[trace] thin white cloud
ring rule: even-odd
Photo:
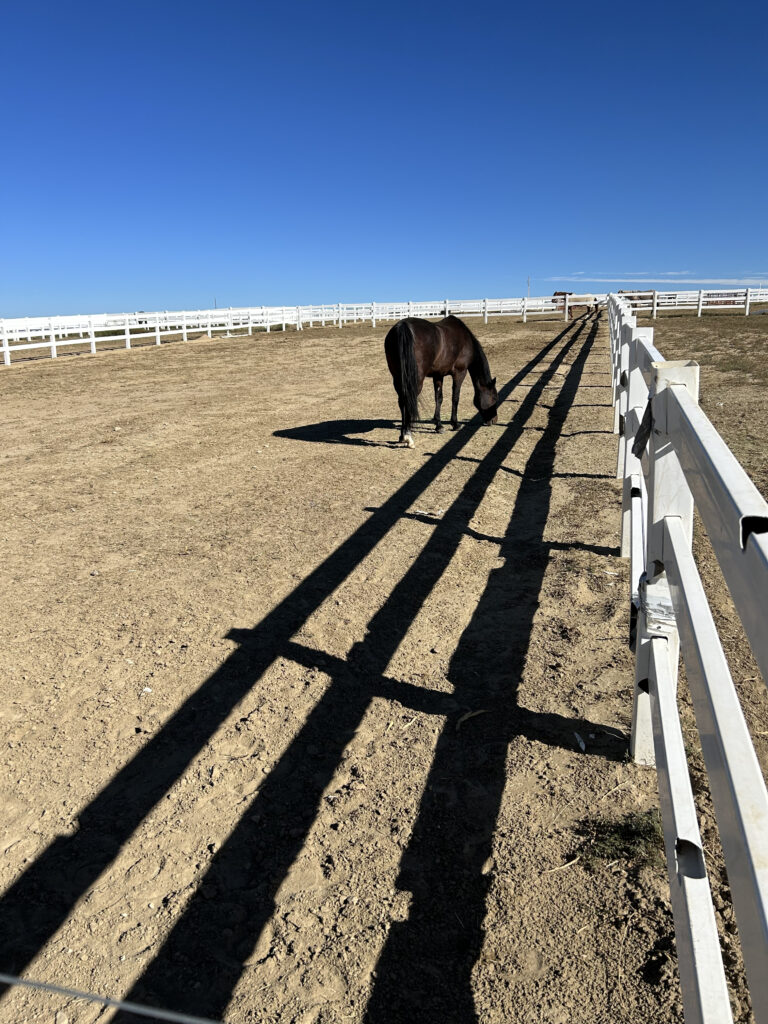
[[[581,282],[615,284],[687,284],[744,287],[757,286],[768,284],[768,274],[739,278],[711,278],[677,277],[670,281],[670,277],[638,275],[628,276],[597,276],[593,277],[579,276],[568,276],[552,277],[541,279],[551,282]]]

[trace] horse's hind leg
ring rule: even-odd
[[[401,415],[401,430],[399,439],[399,443],[405,443],[407,447],[412,448],[416,446],[411,431],[411,425],[407,420],[406,404],[403,398],[398,393],[398,398]]]
[[[443,396],[443,383],[442,379],[435,378],[433,382],[434,383],[435,401],[435,413],[432,421],[436,424],[436,432],[443,432],[444,429],[441,422],[441,418],[440,414]]]

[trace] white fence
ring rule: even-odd
[[[491,316],[521,316],[524,322],[528,316],[561,314],[567,319],[573,306],[605,302],[606,295],[566,295],[522,298],[385,302],[271,307],[266,306],[192,311],[80,315],[49,317],[0,319],[0,340],[5,365],[9,365],[13,354],[37,349],[48,350],[54,359],[60,347],[85,346],[95,353],[99,344],[122,343],[128,350],[136,343],[153,342],[158,345],[170,337],[186,340],[190,333],[249,333],[290,327],[301,330],[307,327],[333,325],[341,327],[349,323],[369,320],[374,327],[380,321],[393,321],[409,316],[434,317],[456,314],[466,317],[483,317],[486,323]]]
[[[655,320],[658,311],[687,310],[696,310],[698,317],[705,310],[731,310],[744,309],[745,315],[749,315],[752,304],[768,302],[768,288],[721,289],[711,290],[685,291],[640,291],[619,293],[620,297],[630,305],[632,313],[650,313]]]
[[[437,317],[451,313],[467,317],[514,316],[561,315],[567,320],[574,306],[606,305],[606,294],[561,294],[549,296],[491,299],[380,302],[270,307],[264,306],[192,311],[122,313],[0,319],[0,342],[4,365],[9,365],[13,353],[46,348],[55,359],[61,346],[86,346],[95,353],[99,344],[120,342],[129,350],[134,343],[153,342],[158,345],[170,337],[186,340],[189,333],[247,333],[292,327],[298,331],[311,326],[332,324],[339,327],[361,321],[393,321],[408,316]],[[623,293],[622,298],[630,305],[632,312],[650,312],[655,319],[658,311],[696,310],[699,316],[706,309],[743,309],[749,316],[751,305],[768,302],[768,288],[726,290],[661,292],[655,291]]]
[[[628,299],[610,295],[608,305],[613,366],[615,429],[620,434],[617,476],[623,479],[622,555],[631,558],[631,599],[636,665],[631,751],[637,763],[656,763],[686,1022],[728,1023],[732,1018],[676,700],[679,654],[682,650],[731,889],[755,1018],[761,1024],[768,1021],[768,794],[691,550],[694,501],[705,526],[764,679],[768,680],[768,631],[765,627],[768,583],[768,506],[698,405],[698,364],[684,361],[667,362],[653,346],[653,328],[638,328]]]

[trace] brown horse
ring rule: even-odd
[[[474,403],[486,424],[497,422],[498,397],[487,359],[478,340],[460,319],[451,315],[436,323],[419,318],[406,318],[395,324],[385,338],[385,355],[397,394],[402,417],[400,441],[413,448],[412,424],[418,419],[418,397],[421,392],[425,377],[431,377],[434,383],[435,409],[433,420],[437,432],[444,431],[440,417],[443,378],[450,374],[453,379],[451,425],[454,430],[458,429],[457,411],[462,383],[468,371],[474,385]]]

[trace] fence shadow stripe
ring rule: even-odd
[[[529,389],[516,413],[438,523],[414,562],[370,621],[365,640],[353,646],[346,662],[317,652],[316,658],[332,681],[226,841],[214,857],[202,883],[204,891],[222,894],[222,902],[194,897],[169,934],[155,958],[127,998],[222,1016],[260,933],[274,913],[278,888],[298,855],[315,820],[320,799],[342,759],[343,750],[357,730],[373,696],[382,695],[383,673],[414,619],[448,565],[500,466],[523,434],[524,425],[538,405],[542,392],[587,326],[581,323],[562,345],[549,366]],[[546,733],[571,747],[573,728],[593,729],[591,724],[542,720],[523,716],[519,720],[539,738]],[[206,979],[205,992],[178,985],[189,966],[212,960],[216,962],[215,979]],[[239,631],[235,636],[245,650],[257,656],[262,643],[261,626],[253,631]],[[447,695],[429,695],[431,712],[445,714],[458,698]],[[232,898],[245,912],[245,921],[233,928],[230,911]],[[279,653],[287,658],[297,654],[294,644],[283,644]],[[121,1012],[114,1023],[124,1024],[133,1018]],[[406,689],[396,686],[397,699],[402,699]],[[577,379],[572,368],[565,381]],[[584,346],[591,345],[592,332]]]
[[[424,464],[360,527],[253,629],[250,644],[233,652],[129,762],[110,781],[80,813],[75,834],[57,837],[7,890],[0,901],[0,966],[7,974],[18,975],[66,919],[73,907],[118,855],[123,845],[184,771],[229,714],[278,655],[284,645],[379,542],[471,438],[481,422],[477,416]],[[538,352],[499,392],[505,399],[572,330],[571,324]]]

